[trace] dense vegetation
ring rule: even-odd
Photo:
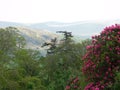
[[[27,49],[24,47],[26,43],[25,39],[20,35],[18,30],[16,28],[10,27],[4,28],[0,28],[0,90],[103,90],[101,89],[108,90],[119,90],[120,86],[120,32],[120,26],[118,25],[114,25],[116,26],[107,27],[100,35],[96,36],[91,40],[88,39],[83,41],[79,43],[74,43],[76,42],[72,40],[72,36],[70,32],[62,32],[64,37],[63,39],[59,40],[55,39],[51,40],[51,43],[45,43],[44,46],[48,45],[48,52],[46,56],[45,57],[41,56],[40,51],[35,50]]]

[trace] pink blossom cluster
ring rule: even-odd
[[[98,86],[93,83],[89,83],[85,88],[85,90],[100,90],[104,89],[104,86],[100,87],[102,88],[98,88]]]
[[[80,90],[80,82],[78,77],[74,77],[76,78],[71,78],[68,83],[65,89],[66,90],[72,90],[70,89],[75,90]]]
[[[84,55],[83,60],[84,64],[82,70],[84,74],[87,78],[88,81],[93,82],[89,84],[85,87],[85,90],[102,90],[107,87],[111,85],[115,82],[115,73],[119,71],[120,71],[120,25],[116,24],[109,27],[107,27],[99,34],[101,35],[92,36],[92,44],[86,47],[87,51],[88,52]]]

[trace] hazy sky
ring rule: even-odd
[[[0,0],[0,21],[7,21],[18,22],[29,23],[42,22],[51,21],[68,22],[72,22],[88,20],[107,20],[120,19],[120,0]]]

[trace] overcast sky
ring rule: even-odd
[[[96,21],[120,19],[120,0],[0,0],[0,21],[10,21],[14,22],[31,23],[44,22],[51,21],[68,22],[73,22],[91,20],[96,20]]]

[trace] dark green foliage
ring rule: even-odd
[[[86,48],[85,47],[91,43],[90,40],[87,40],[83,42],[75,44],[73,40],[72,41],[71,37],[67,38],[69,37],[66,38],[66,34],[63,35],[65,35],[64,40],[63,38],[57,47],[57,44],[55,49],[54,47],[54,54],[49,55],[49,53],[44,59],[44,68],[45,70],[43,74],[44,79],[43,81],[46,88],[47,86],[48,90],[64,90],[66,85],[67,85],[67,83],[71,77],[75,77],[77,76],[81,78],[81,77],[84,78],[80,75],[83,73],[80,72],[82,61],[81,63],[81,58],[85,53]]]
[[[18,30],[16,28],[12,27],[9,27],[5,28],[1,28],[0,31],[0,90],[64,90],[69,81],[72,77],[79,77],[82,82],[84,79],[81,72],[80,72],[82,61],[81,62],[81,57],[85,54],[86,50],[86,48],[85,47],[91,43],[91,40],[87,40],[80,43],[76,43],[71,39],[72,37],[71,32],[63,32],[64,37],[60,42],[59,40],[57,44],[57,38],[51,40],[51,43],[49,43],[50,48],[48,50],[48,54],[46,57],[42,57],[40,53],[40,51],[33,50],[24,48],[25,44],[26,43],[24,38],[20,35]],[[82,86],[84,87],[86,83],[82,83],[81,81],[80,85],[84,85]],[[48,44],[47,42],[46,45]]]
[[[25,43],[25,39],[20,35],[18,30],[17,29],[17,28],[12,27],[8,27],[6,28],[2,29],[4,28],[0,28],[0,50],[7,53],[11,53],[11,51],[13,51],[19,46],[20,47],[24,47]]]
[[[31,50],[24,49],[25,41],[25,39],[20,35],[18,30],[17,29],[12,27],[7,27],[9,28],[1,28],[0,31],[0,64],[0,90],[44,90],[44,88],[41,84],[41,80],[39,75],[41,70],[40,67],[40,58],[41,56],[39,51]]]

